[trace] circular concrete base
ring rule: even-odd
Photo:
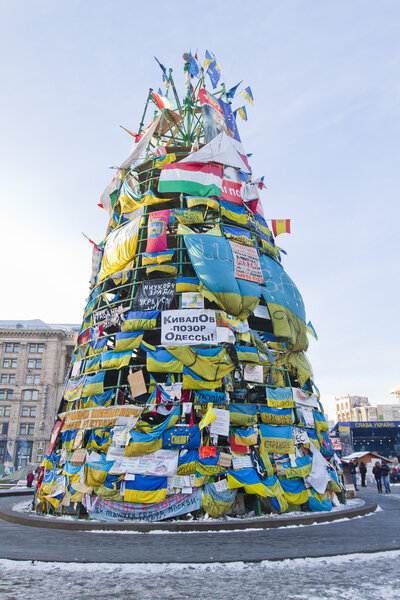
[[[363,516],[375,511],[377,507],[376,503],[364,500],[362,505],[351,508],[344,506],[342,510],[332,512],[314,513],[306,513],[299,515],[289,516],[262,517],[250,519],[211,520],[197,521],[142,522],[118,522],[79,520],[56,517],[40,517],[33,513],[19,513],[11,508],[15,503],[15,495],[14,501],[0,507],[0,519],[26,526],[54,529],[88,531],[134,531],[143,533],[156,531],[185,532],[209,532],[218,531],[274,529],[296,525],[310,525],[314,523],[323,523]],[[19,493],[17,497],[23,495]]]

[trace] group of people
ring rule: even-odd
[[[391,492],[389,480],[390,468],[387,463],[383,462],[376,461],[374,466],[372,470],[377,486],[378,493],[382,493],[382,480],[385,488],[385,493],[389,493]],[[353,483],[356,491],[358,490],[357,483],[357,464],[354,460],[350,462],[349,467],[350,473],[352,477]],[[360,460],[359,466],[359,470],[361,477],[361,483],[362,487],[366,487],[366,478],[367,468],[365,464]]]

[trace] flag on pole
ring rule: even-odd
[[[280,219],[278,220],[272,220],[271,219],[273,232],[275,237],[280,234],[285,233],[291,233],[290,226],[290,219]]]
[[[306,331],[312,335],[316,340],[318,340],[318,336],[315,329],[312,324],[311,321],[309,321],[306,327]]]
[[[188,72],[193,77],[199,77],[200,71],[200,66],[197,59],[192,55],[190,60]]]
[[[160,67],[163,73],[163,81],[168,82],[169,82],[168,79],[165,66],[161,64],[159,60],[154,55],[154,57],[156,61]]]
[[[241,80],[240,82],[231,88],[226,92],[226,95],[227,99],[231,99],[234,97],[237,90],[237,89],[242,82]]]
[[[164,96],[162,96],[153,91],[152,90],[152,95],[155,101],[155,102],[160,109],[160,110],[167,109],[172,109],[173,107],[173,103],[171,100]]]
[[[207,405],[207,409],[205,414],[201,420],[199,424],[199,428],[200,430],[207,426],[216,419],[216,415],[214,411],[213,410],[213,403],[208,403]]]
[[[253,105],[254,101],[254,99],[250,86],[240,92],[240,95],[252,105]]]
[[[248,119],[246,108],[245,106],[239,108],[234,111],[234,115],[236,118],[236,113],[238,113],[242,119],[242,120],[247,121]]]

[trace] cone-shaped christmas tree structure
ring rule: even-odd
[[[306,356],[308,327],[301,293],[281,266],[281,255],[263,213],[260,197],[263,181],[254,177],[238,132],[236,117],[247,118],[245,106],[233,111],[232,99],[239,86],[226,91],[224,85],[218,88],[219,66],[212,54],[206,52],[205,71],[194,57],[185,54],[186,94],[180,102],[171,73],[162,66],[166,94],[149,92],[139,129],[130,153],[99,201],[110,217],[105,239],[93,248],[91,288],[53,435],[44,461],[35,498],[36,511],[72,513],[102,519],[161,520],[191,513],[197,518],[209,515],[280,512],[302,505],[312,510],[330,509],[334,492],[341,494],[340,480],[318,394]],[[273,221],[275,235],[290,228],[287,221]],[[250,87],[237,96],[254,102]],[[205,75],[209,74],[213,92],[206,91]]]

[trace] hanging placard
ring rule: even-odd
[[[214,310],[196,309],[179,310],[163,311],[161,314],[161,345],[166,346],[173,346],[195,344],[217,345],[217,341],[216,318]]]
[[[234,273],[235,277],[249,281],[259,283],[264,283],[263,275],[261,269],[260,263],[256,248],[243,245],[233,241],[229,241],[232,250],[234,262]]]
[[[176,278],[170,278],[168,279],[160,279],[145,281],[143,281],[140,285],[133,302],[133,310],[164,310],[168,309],[175,296],[175,288]]]

